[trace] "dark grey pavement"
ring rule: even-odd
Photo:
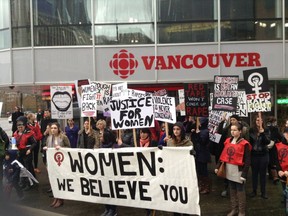
[[[63,215],[74,216],[100,216],[104,209],[104,205],[100,204],[96,204],[78,201],[65,200],[64,204],[62,207],[55,209],[48,206],[51,204],[53,198],[48,196],[52,194],[47,193],[49,186],[47,172],[41,160],[41,173],[36,175],[40,183],[38,187],[25,192],[25,198],[21,201],[16,202],[16,194],[14,193],[10,202],[16,205],[15,209],[20,209],[22,215],[33,216],[59,216]],[[267,176],[268,183],[267,184],[267,194],[269,199],[265,200],[258,196],[254,198],[247,197],[247,215],[275,215],[279,216],[284,215],[284,208],[281,202],[282,197],[280,184],[274,185],[270,179],[269,181]],[[212,190],[210,194],[206,195],[201,195],[200,199],[200,203],[202,215],[211,216],[226,215],[230,208],[229,198],[224,198],[220,195],[224,185],[223,180],[216,177],[212,172],[214,167],[211,163],[210,167],[212,180]],[[131,207],[118,207],[118,215],[123,216],[146,215],[145,210],[143,209],[138,209]],[[170,212],[156,211],[155,215],[160,216],[172,215]],[[251,190],[251,181],[248,180],[246,187],[247,191],[247,195]],[[0,214],[1,216],[6,214]]]

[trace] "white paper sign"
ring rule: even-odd
[[[153,99],[154,107],[154,111],[155,119],[164,122],[172,123],[176,123],[176,114],[175,99],[174,97],[158,96],[154,96]]]
[[[95,84],[92,84],[88,85],[84,85],[82,86],[81,103],[81,117],[90,117],[97,116],[97,100],[96,102],[97,94],[97,87]]]
[[[121,100],[122,99],[113,98],[110,102],[111,122],[113,130],[121,129],[144,128],[150,127],[154,127],[154,121],[153,104],[152,97],[146,97],[144,98],[129,98]]]
[[[51,117],[55,119],[66,119],[73,118],[73,106],[72,101],[73,103],[72,94],[72,86],[50,86],[51,98]]]

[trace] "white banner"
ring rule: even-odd
[[[68,119],[73,118],[73,109],[72,100],[73,102],[72,95],[72,86],[50,86],[51,98],[51,117],[55,119]]]
[[[176,114],[175,99],[174,97],[160,96],[153,96],[154,110],[155,119],[160,121],[165,122],[172,123],[172,124],[176,123]]]
[[[63,148],[57,151],[53,148],[49,148],[47,152],[49,180],[52,188],[54,197],[58,198],[96,203],[116,205],[183,213],[200,215],[199,195],[194,156],[190,155],[190,151],[191,147],[165,147],[161,150],[157,148],[130,148],[108,149],[79,149]]]
[[[141,128],[154,127],[154,121],[153,104],[152,97],[145,97],[143,98],[128,98],[123,100],[119,99],[112,98],[109,104],[110,104],[111,120],[112,130],[123,129]]]

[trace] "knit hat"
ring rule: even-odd
[[[283,133],[288,133],[288,128],[287,127],[285,128]]]
[[[17,118],[16,122],[18,123],[19,121],[19,123],[22,122],[25,127],[27,124],[27,120],[28,122],[27,117],[23,116],[21,116]]]
[[[184,130],[184,126],[182,122],[177,122],[172,126],[175,127],[173,126],[177,126],[182,130]]]
[[[233,118],[234,118],[238,121],[240,121],[240,117],[238,115],[234,114],[232,115],[231,115],[230,119]]]

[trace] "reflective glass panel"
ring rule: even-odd
[[[169,43],[202,42],[212,42],[217,41],[217,22],[193,22],[195,23],[190,23],[162,24],[158,24],[159,38],[159,43]]]
[[[127,25],[123,24],[116,24],[114,25],[96,25],[95,28],[95,44],[97,45],[110,44],[149,44],[154,43],[154,28],[152,24],[131,24]]]
[[[11,0],[11,14],[12,20],[11,18],[12,28],[12,47],[22,47],[31,46],[31,39],[30,10],[30,1],[28,0]]]
[[[54,46],[77,45],[92,45],[91,26],[91,0],[33,0],[34,30],[34,42],[35,46]]]
[[[229,41],[252,40],[278,40],[282,39],[282,24],[281,20],[282,14],[282,0],[273,0],[275,1],[267,0],[220,0],[221,16],[221,41]]]
[[[230,19],[245,19],[274,18],[280,18],[282,13],[282,5],[281,0],[222,0],[220,1],[221,13],[221,20]]]
[[[218,33],[217,24],[217,0],[158,0],[157,5],[158,39],[158,43],[178,43],[201,42],[212,42],[217,41],[217,31]]]
[[[9,28],[9,1],[7,0],[1,0],[0,3],[0,30],[2,29]]]
[[[145,22],[153,22],[153,8],[151,0],[95,0],[95,24],[104,23],[124,23]]]
[[[3,29],[1,30],[0,31],[0,49],[5,49],[10,48],[10,38],[9,29]]]
[[[217,8],[217,1],[213,0],[159,0],[158,3],[158,21],[173,21],[198,20],[196,21],[203,20],[212,20],[217,18],[217,16],[214,11],[214,8]]]

